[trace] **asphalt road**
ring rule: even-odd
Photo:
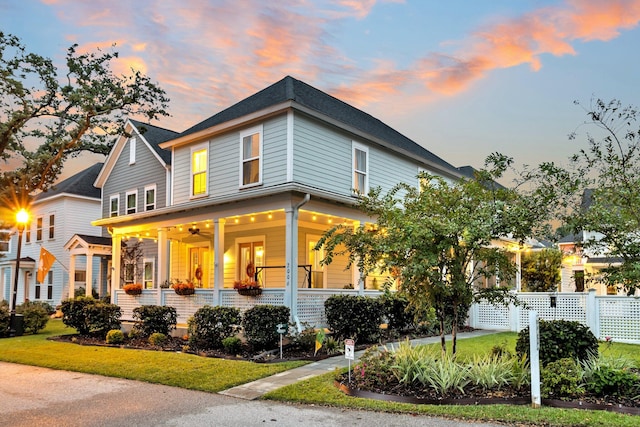
[[[420,416],[392,414],[311,406],[290,405],[267,401],[248,401],[226,396],[134,381],[63,371],[0,362],[0,426],[84,426],[279,426],[359,426],[376,427],[405,426],[440,427],[499,427],[491,424],[470,423]]]

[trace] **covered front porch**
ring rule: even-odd
[[[179,209],[174,206],[127,217],[111,219],[109,227],[113,247],[111,289],[112,301],[123,308],[123,319],[129,319],[135,307],[148,304],[175,306],[182,324],[200,307],[206,305],[234,306],[244,310],[256,304],[286,305],[291,309],[292,318],[315,325],[324,323],[324,300],[335,293],[377,293],[386,279],[382,276],[362,278],[356,266],[347,269],[347,256],[336,257],[330,265],[320,265],[324,253],[313,249],[325,231],[337,224],[353,227],[366,226],[366,217],[349,205],[332,203],[326,200],[291,192],[226,204],[183,207]],[[256,280],[263,289],[260,296],[241,296],[234,288],[235,283],[244,280]],[[177,295],[171,287],[172,283],[189,281],[196,286],[195,295]],[[122,288],[127,283],[142,283],[142,295],[127,295]],[[134,246],[141,250],[131,259],[130,250]]]

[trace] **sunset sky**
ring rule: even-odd
[[[586,145],[585,111],[572,103],[576,99],[587,107],[593,97],[621,100],[623,104],[640,104],[640,68],[638,52],[640,45],[640,0],[572,1],[532,0],[227,0],[125,0],[0,0],[0,30],[20,37],[29,50],[61,61],[70,45],[78,42],[82,51],[112,48],[120,53],[116,71],[125,73],[131,66],[144,72],[169,93],[172,116],[156,124],[180,132],[289,74],[366,111],[456,166],[469,165],[480,167],[487,154],[497,151],[515,158],[517,164],[536,164],[547,160],[561,162]],[[577,130],[578,138],[570,142],[566,135]]]

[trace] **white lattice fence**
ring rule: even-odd
[[[501,306],[495,306],[488,303],[488,302],[483,301],[471,307],[473,312],[472,317],[474,320],[472,326],[476,328],[483,329],[510,330],[510,312],[509,307]]]
[[[279,306],[284,304],[284,289],[263,289],[262,295],[256,296],[241,296],[236,290],[230,289],[221,291],[220,298],[220,305],[227,307],[235,307],[239,309],[243,312],[257,305],[261,305],[266,304]]]
[[[122,310],[121,320],[129,321],[133,321],[133,310],[138,307],[145,305],[156,305],[158,300],[156,290],[143,290],[141,295],[127,295],[123,290],[119,289],[115,291],[115,298],[114,303],[118,305]]]
[[[560,320],[575,321],[587,326],[586,301],[587,295],[580,293],[519,293],[518,298],[521,302],[525,303],[527,308],[519,310],[518,327],[518,331],[527,327],[529,323],[529,311],[532,310],[536,311],[539,319],[548,321],[553,320]],[[552,298],[555,298],[555,307],[553,307]]]
[[[162,305],[173,307],[175,308],[178,315],[177,320],[177,324],[187,324],[189,318],[200,308],[206,305],[214,306],[214,297],[213,290],[209,289],[197,289],[195,294],[186,296],[178,295],[172,290],[162,290]]]
[[[631,342],[636,343],[640,342],[640,299],[631,297],[606,296],[596,297],[599,314],[599,338],[603,340],[610,336],[614,341]]]

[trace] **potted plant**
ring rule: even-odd
[[[172,286],[176,294],[181,295],[191,295],[195,293],[195,287],[193,283],[189,281],[185,282],[181,282],[175,283]]]
[[[142,285],[138,283],[130,283],[132,284],[127,284],[123,286],[123,289],[126,294],[131,295],[140,295],[142,292]]]
[[[240,295],[249,296],[257,296],[262,293],[262,289],[258,283],[254,280],[248,278],[243,280],[238,280],[234,282],[234,287]]]

